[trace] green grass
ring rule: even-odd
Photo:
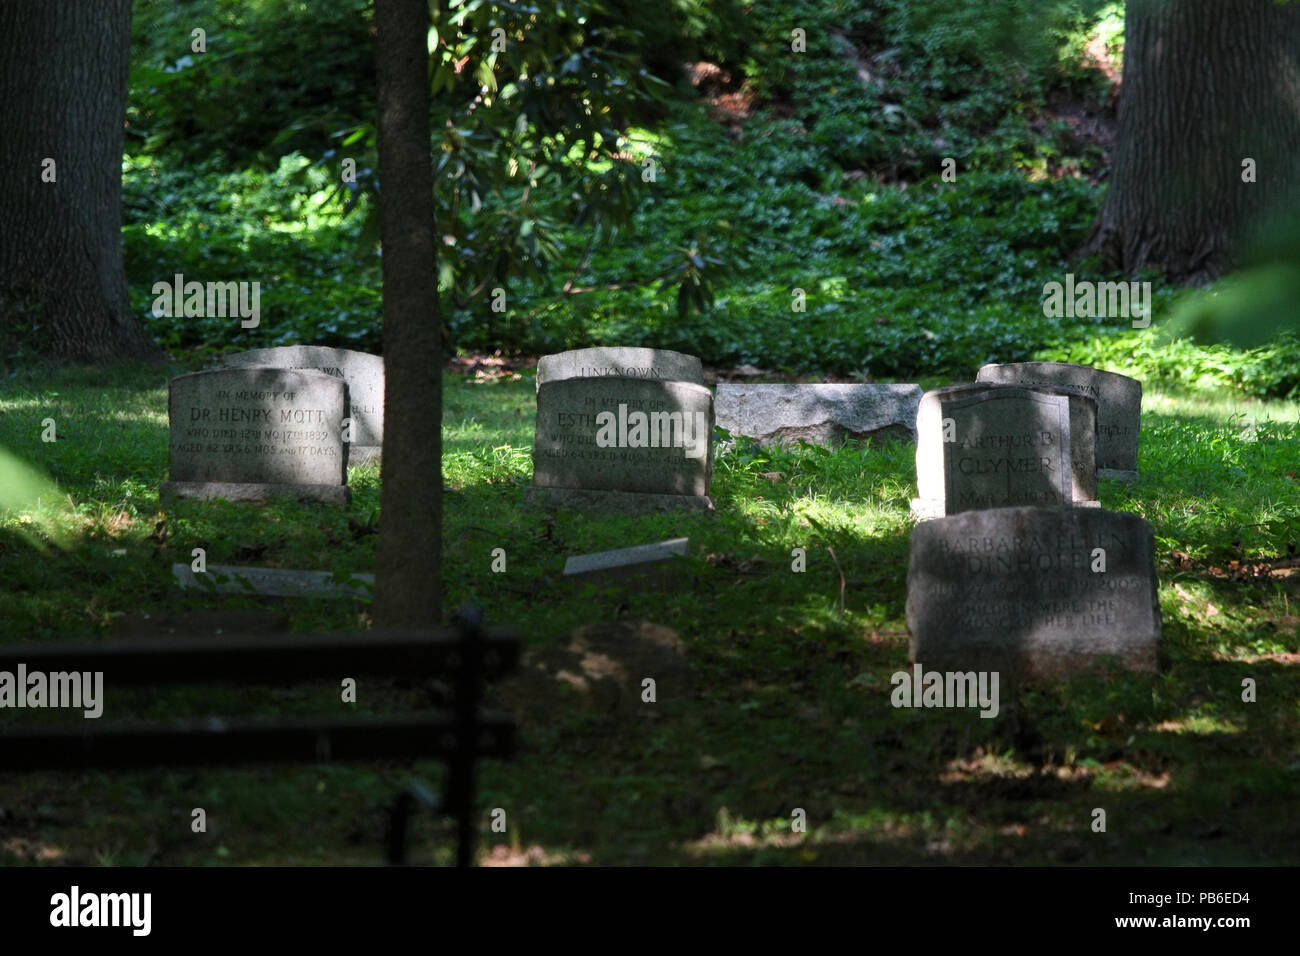
[[[1300,538],[1298,408],[1221,391],[1146,390],[1138,484],[1102,483],[1103,506],[1140,514],[1154,525],[1164,629],[1159,675],[1074,679],[1030,690],[991,721],[967,712],[894,710],[888,676],[906,666],[905,579],[913,464],[910,447],[766,452],[745,445],[718,460],[714,481],[717,514],[616,518],[534,512],[524,507],[535,404],[532,379],[487,383],[449,376],[445,393],[444,609],[472,600],[540,646],[590,622],[647,619],[674,629],[688,648],[696,691],[686,699],[662,700],[659,720],[614,720],[575,701],[525,729],[517,760],[483,765],[481,807],[484,842],[509,860],[543,863],[969,863],[1196,864],[1297,863],[1295,800],[1300,787],[1300,618],[1289,608],[1299,580],[1284,566],[1260,575],[1257,566],[1292,555]],[[62,496],[41,511],[72,538],[67,549],[33,546],[39,514],[11,515],[0,524],[0,633],[7,642],[106,634],[119,616],[143,611],[281,609],[296,630],[360,628],[365,607],[349,602],[287,602],[175,592],[168,568],[204,546],[210,562],[371,571],[379,500],[376,470],[353,470],[351,507],[182,503],[164,512],[155,491],[166,470],[166,379],[181,369],[22,373],[0,383],[0,443],[55,478]],[[438,765],[391,765],[109,774],[38,774],[0,781],[0,859],[98,864],[368,863],[379,860],[383,808],[410,775],[437,781]],[[106,719],[224,712],[337,713],[338,686],[316,681],[293,689],[198,689],[109,695]],[[692,538],[688,572],[673,591],[568,590],[559,579],[567,555],[682,535]],[[358,713],[427,703],[429,687],[365,682]],[[416,826],[415,857],[447,861],[449,829],[423,821]],[[208,810],[209,834],[189,833],[190,809]],[[491,808],[507,810],[507,834],[487,831]],[[1107,834],[1089,831],[1093,807],[1107,809]],[[793,547],[807,548],[807,572],[790,572]],[[1258,702],[1241,702],[1242,678],[1258,681]],[[56,419],[58,442],[40,442],[41,420]],[[795,808],[807,811],[808,833],[790,832]],[[506,549],[507,572],[492,573],[492,550]]]

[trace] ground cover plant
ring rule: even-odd
[[[1300,767],[1294,557],[1300,522],[1296,406],[1223,393],[1152,390],[1146,398],[1138,485],[1102,484],[1103,506],[1139,513],[1155,526],[1164,634],[1160,675],[1077,679],[1024,695],[1010,720],[982,721],[972,712],[918,716],[889,706],[889,674],[907,667],[904,609],[911,447],[763,450],[743,444],[720,459],[714,481],[718,515],[603,519],[570,513],[548,518],[521,501],[531,474],[532,380],[509,373],[452,378],[444,405],[448,608],[477,600],[500,622],[521,623],[531,647],[543,647],[594,621],[651,621],[670,626],[687,645],[699,692],[667,703],[659,720],[626,720],[576,693],[545,721],[527,725],[520,759],[484,766],[482,807],[506,807],[513,824],[509,839],[486,834],[485,859],[503,862],[741,862],[1294,863],[1294,817],[1287,811]],[[20,533],[32,516],[6,519],[0,567],[7,585],[0,630],[9,639],[105,634],[143,614],[276,610],[294,630],[351,629],[364,624],[363,604],[184,595],[172,588],[169,567],[203,546],[212,562],[349,571],[372,569],[377,492],[374,469],[352,470],[352,506],[159,504],[156,488],[166,469],[165,371],[125,370],[102,381],[77,374],[7,379],[0,407],[15,452],[36,458],[42,417],[54,416],[62,432],[46,457],[67,507],[56,517],[73,535],[67,550],[48,547],[38,560]],[[362,862],[377,858],[385,804],[412,770],[383,765],[145,774],[42,775],[1,785],[9,861],[180,863]],[[594,588],[576,593],[556,583],[567,555],[689,534],[694,555],[685,585],[667,594]],[[307,713],[335,691],[307,684],[292,691],[189,690],[110,697],[115,712],[144,717],[221,711]],[[437,697],[437,689],[391,682],[363,688],[362,712]],[[173,807],[192,798],[222,822],[196,843]],[[1103,804],[1137,841],[1091,834],[1088,812]],[[415,850],[432,860],[448,852],[447,830],[422,823]],[[793,839],[788,822],[795,806],[808,812],[807,838]],[[1241,678],[1258,680],[1258,704],[1241,703]],[[808,572],[790,572],[792,548],[807,547]],[[492,550],[507,549],[507,573],[492,573]],[[441,769],[431,764],[413,771],[436,782]]]

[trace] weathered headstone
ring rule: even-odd
[[[538,362],[536,380],[538,390],[544,384],[573,378],[616,377],[669,381],[679,381],[703,385],[702,366],[698,357],[670,350],[639,347],[593,347],[562,352],[541,357]]]
[[[566,580],[603,583],[640,577],[655,581],[668,581],[679,564],[679,558],[688,554],[689,539],[684,537],[655,543],[575,556],[567,559],[563,573]]]
[[[1052,387],[1027,387],[982,383],[939,388],[922,396],[917,418],[918,433],[916,463],[918,496],[911,506],[917,518],[928,518],[987,508],[1068,504],[1097,507],[1095,453],[1096,402],[1089,396]]]
[[[732,434],[755,438],[763,448],[780,443],[793,444],[801,440],[817,445],[832,446],[843,444],[845,439],[915,441],[917,411],[923,392],[918,385],[898,384],[738,384],[719,383],[716,392],[717,424]]]
[[[375,575],[363,573],[353,575],[345,582],[339,583],[332,572],[228,565],[208,565],[204,572],[195,572],[189,564],[177,563],[172,566],[173,577],[181,589],[200,589],[211,587],[215,593],[230,594],[255,594],[263,596],[298,598],[344,598],[368,600]]]
[[[276,496],[345,504],[351,499],[346,483],[347,447],[340,438],[346,400],[344,380],[318,372],[263,368],[230,368],[191,373],[174,378],[169,386],[170,478],[159,487],[162,495],[188,498],[260,501]]]
[[[1140,381],[1117,373],[1077,364],[1052,362],[1027,362],[984,366],[978,372],[976,381],[1026,385],[1050,385],[1092,396],[1098,403],[1097,446],[1097,465],[1099,477],[1130,481],[1138,477],[1137,453],[1139,440],[1142,386]]]
[[[1154,672],[1161,629],[1154,564],[1154,540],[1151,525],[1135,514],[1066,506],[1050,508],[1003,508],[968,512],[917,524],[911,535],[906,611],[912,660],[933,671],[997,671],[1030,678],[1056,677],[1083,669],[1108,656],[1131,670]]]
[[[269,367],[299,370],[315,370],[343,379],[348,387],[348,416],[353,420],[348,462],[354,464],[372,459],[380,455],[383,435],[384,387],[384,363],[382,357],[358,351],[321,346],[305,346],[299,345],[250,350],[225,356],[221,360],[222,365],[232,367]]]
[[[534,482],[527,499],[551,507],[582,509],[609,509],[633,512],[688,508],[713,510],[709,494],[713,461],[713,396],[706,387],[690,383],[618,377],[573,378],[545,383],[537,393],[537,413],[533,455]]]

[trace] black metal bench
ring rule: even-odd
[[[47,727],[29,727],[0,733],[0,768],[6,770],[125,769],[161,766],[217,766],[268,761],[309,763],[387,759],[442,759],[449,767],[442,800],[436,801],[418,784],[400,795],[393,808],[388,837],[389,862],[405,863],[405,827],[412,807],[425,806],[457,819],[457,866],[471,866],[476,834],[475,801],[477,759],[510,757],[516,750],[516,725],[511,717],[479,710],[484,682],[514,670],[519,662],[520,640],[512,633],[484,630],[477,611],[463,610],[458,630],[384,632],[332,635],[229,636],[197,639],[164,639],[0,645],[0,671],[15,672],[20,663],[30,672],[104,672],[104,688],[169,684],[260,684],[329,677],[392,676],[450,678],[454,696],[452,712],[423,712],[381,717],[279,719],[272,721],[211,717],[162,723],[101,723],[103,718]]]

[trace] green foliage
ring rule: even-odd
[[[1300,396],[1300,342],[1293,333],[1285,332],[1265,346],[1244,350],[1221,344],[1200,345],[1187,338],[1168,338],[1154,328],[1146,332],[1135,331],[1105,336],[1093,336],[1036,350],[1034,357],[1040,360],[1074,362],[1102,367],[1133,376],[1148,382],[1191,388],[1233,388],[1251,396],[1293,398]]]
[[[1169,338],[1187,337],[1202,343],[1228,343],[1249,349],[1274,342],[1293,342],[1300,333],[1300,231],[1296,219],[1297,206],[1262,223],[1248,241],[1242,254],[1239,269],[1206,289],[1191,292],[1180,300],[1168,328]]]
[[[877,2],[756,0],[752,10],[766,39],[753,44],[743,67],[753,93],[763,101],[795,108],[816,144],[840,167],[911,180],[936,172],[941,158],[953,157],[961,169],[1005,170],[1009,155],[1018,166],[1031,169],[1045,141],[1033,119],[1045,109],[1048,94],[1057,90],[1099,102],[1107,89],[1099,72],[1079,66],[1083,37],[1106,29],[1114,12],[1097,0],[998,0],[977,4],[956,4],[935,0],[881,0]],[[790,30],[796,26],[806,30],[808,49],[803,55],[790,51]],[[1099,170],[1100,155],[1079,156],[1079,169]]]
[[[328,149],[336,132],[373,117],[375,109],[374,53],[371,0],[332,0],[325,4],[295,0],[138,0],[134,4],[126,152],[166,153],[170,161],[181,166],[219,157],[228,170],[250,164],[273,169],[283,154],[297,149],[314,156]],[[196,27],[205,30],[206,52],[192,52],[192,32]]]
[[[914,449],[903,443],[837,449],[760,449],[745,441],[716,459],[716,515],[540,515],[522,501],[531,473],[533,381],[486,384],[450,374],[444,388],[444,608],[476,599],[539,650],[596,621],[653,621],[671,628],[687,648],[695,692],[660,696],[660,719],[610,722],[600,696],[562,698],[520,733],[528,743],[514,761],[483,764],[483,806],[523,807],[523,838],[484,832],[485,852],[554,863],[639,864],[1293,864],[1297,670],[1285,662],[1300,649],[1285,572],[1300,529],[1300,447],[1294,404],[1245,402],[1202,386],[1185,392],[1147,386],[1137,483],[1102,482],[1103,506],[1140,515],[1154,526],[1163,628],[1159,675],[1081,676],[1002,696],[1002,715],[1021,708],[1013,725],[965,712],[892,708],[890,674],[908,668],[905,599]],[[25,371],[0,381],[0,413],[12,451],[54,477],[77,513],[73,548],[40,552],[17,535],[24,514],[0,517],[0,634],[6,640],[100,636],[128,616],[268,610],[265,599],[177,591],[169,567],[204,546],[210,562],[365,571],[374,567],[379,495],[377,468],[351,469],[352,506],[331,509],[288,500],[265,505],[187,502],[162,512],[156,491],[167,465],[166,381],[177,369]],[[38,820],[42,837],[70,863],[97,860],[175,865],[374,864],[380,843],[357,831],[409,778],[410,768],[378,764],[190,773],[2,775],[0,803]],[[170,719],[216,712],[270,718],[337,707],[337,682],[282,688],[165,688],[115,694],[112,720]],[[554,587],[569,555],[689,535],[692,549],[679,584],[671,589]],[[156,840],[185,793],[221,802],[222,844]],[[296,632],[357,629],[360,605],[327,600],[276,602]],[[408,680],[368,682],[359,714],[427,707],[428,687]],[[1112,841],[1080,837],[1080,823],[1102,801],[1144,839]],[[788,791],[808,810],[809,833],[790,844]],[[1233,840],[1202,837],[1220,807],[1233,806]],[[428,820],[414,858],[427,860],[450,835]],[[68,424],[67,442],[40,443],[38,423],[47,413]],[[489,549],[509,541],[509,574],[487,574]],[[1239,703],[1241,675],[1259,680],[1258,703]],[[807,571],[791,574],[792,548],[806,548]],[[17,844],[0,854],[6,862],[32,862]],[[440,769],[417,763],[415,775],[435,781]],[[1282,573],[1256,577],[1249,571],[1262,561]],[[512,709],[496,684],[492,709]]]
[[[157,341],[166,348],[217,351],[307,342],[379,351],[381,326],[380,283],[377,256],[358,253],[357,221],[344,222],[319,207],[329,185],[323,171],[311,168],[304,158],[290,155],[273,171],[218,172],[215,159],[182,172],[140,157],[123,164],[124,255],[132,305]],[[154,282],[171,282],[177,272],[188,280],[260,282],[261,323],[256,329],[243,329],[237,317],[154,317]]]

